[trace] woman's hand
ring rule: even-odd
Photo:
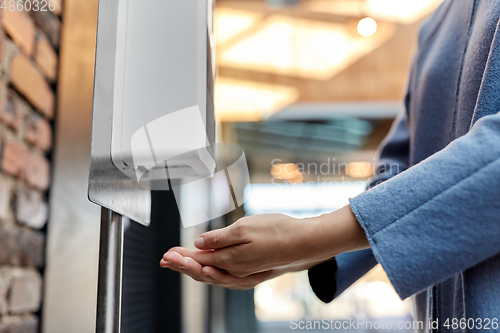
[[[179,247],[176,247],[169,250],[164,256],[160,262],[160,267],[169,268],[175,271],[188,275],[196,281],[210,284],[217,285],[231,289],[237,289],[246,290],[251,289],[262,282],[279,276],[286,273],[306,270],[320,263],[316,262],[305,264],[289,266],[279,268],[242,277],[235,277],[224,271],[215,267],[209,266],[204,266],[192,259],[193,253],[199,250],[191,250]]]
[[[242,218],[230,226],[225,228],[205,233],[196,239],[195,245],[200,251],[190,252],[190,257],[202,265],[221,268],[236,277],[243,277],[281,267],[299,263],[307,258],[304,252],[304,246],[309,243],[308,236],[311,232],[311,228],[301,221],[282,214],[265,214]]]
[[[278,276],[285,273],[285,271],[276,269],[251,275],[244,277],[236,277],[218,268],[210,266],[203,266],[199,263],[187,255],[192,255],[192,253],[188,253],[189,250],[182,248],[173,248],[166,253],[160,263],[160,266],[185,274],[189,276],[196,281],[214,285],[218,285],[230,289],[248,290],[253,288],[260,283]],[[181,255],[182,252],[186,256]]]
[[[164,261],[172,261],[171,252],[190,251],[181,253],[186,265],[192,265],[196,272],[202,272],[203,266],[218,267],[220,272],[213,272],[213,274],[223,272],[237,278],[252,277],[258,280],[267,276],[255,275],[259,273],[274,274],[274,269],[312,263],[328,259],[343,252],[358,250],[370,247],[365,234],[348,205],[336,212],[311,219],[299,220],[280,214],[269,214],[257,215],[243,218],[226,228],[207,232],[196,239],[195,246],[200,250],[190,250],[178,248],[172,249],[164,255]],[[187,267],[180,262],[180,266]],[[194,265],[193,260],[198,266]]]

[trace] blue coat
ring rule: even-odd
[[[364,251],[344,254],[309,271],[310,281],[314,291],[324,301],[331,301],[378,262],[383,266],[396,291],[403,299],[416,294],[417,319],[440,319],[440,331],[500,332],[500,328],[480,329],[479,319],[500,319],[500,28],[500,0],[446,0],[422,27],[419,38],[419,49],[412,66],[408,92],[405,100],[406,112],[399,116],[382,147],[378,172],[368,191],[350,201],[352,209],[366,233],[372,248]],[[447,318],[473,318],[477,322],[466,329],[442,327]]]

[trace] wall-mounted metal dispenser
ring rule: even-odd
[[[215,166],[212,148],[215,142],[215,128],[213,98],[213,86],[215,73],[213,39],[213,0],[102,0],[99,4],[94,93],[91,160],[89,182],[89,199],[102,207],[97,316],[97,332],[120,332],[120,312],[123,235],[121,216],[125,216],[145,225],[149,225],[151,205],[150,189],[168,188],[168,179],[195,176],[213,175]]]

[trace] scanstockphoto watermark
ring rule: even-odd
[[[271,164],[272,184],[281,183],[284,181],[292,183],[325,183],[324,179],[334,178],[335,180],[326,182],[330,184],[336,182],[347,183],[351,183],[355,179],[363,179],[370,183],[375,179],[387,179],[401,172],[399,163],[381,163],[375,160],[359,162],[337,162],[335,158],[328,158],[325,162],[291,163],[287,163],[280,159],[272,159]],[[383,191],[385,186],[382,184],[376,187],[378,191]]]
[[[357,319],[341,320],[325,319],[318,320],[304,320],[290,321],[289,327],[293,330],[344,330],[342,331],[351,330],[355,331],[378,330],[420,330],[425,327],[430,328],[437,328],[439,324],[435,321],[423,322],[425,321],[403,320],[399,321],[383,320]]]

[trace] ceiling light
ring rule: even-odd
[[[276,112],[293,103],[298,99],[299,93],[296,88],[287,86],[260,83],[249,81],[237,80],[225,78],[219,78],[216,83],[215,96],[215,106],[217,118],[221,121],[258,121],[270,114]]]
[[[379,46],[394,34],[394,27],[389,24],[380,25],[373,38],[366,39],[354,32],[345,24],[329,22],[322,22],[276,15],[266,20],[260,29],[250,36],[229,48],[220,50],[219,65],[263,72],[268,72],[279,75],[294,76],[307,79],[327,80]]]
[[[331,13],[336,15],[345,16],[357,17],[362,16],[363,8],[365,1],[363,0],[339,0],[335,1],[327,0],[309,0],[303,3],[303,8],[307,11],[325,13]]]
[[[376,32],[377,28],[377,24],[375,20],[367,17],[360,20],[357,26],[358,31],[361,36],[367,37],[371,36]]]
[[[411,24],[418,22],[436,10],[443,0],[338,0],[334,1],[328,0],[309,0],[304,3],[304,9],[309,11],[325,13],[331,13],[337,15],[356,17],[363,16],[369,16],[375,19],[398,23]]]
[[[407,24],[415,23],[432,13],[439,5],[444,0],[369,0],[365,11],[371,16],[384,20],[389,20],[401,23],[409,23]]]
[[[255,24],[262,16],[261,14],[249,11],[218,7],[215,12],[215,31],[217,44],[222,44]]]

